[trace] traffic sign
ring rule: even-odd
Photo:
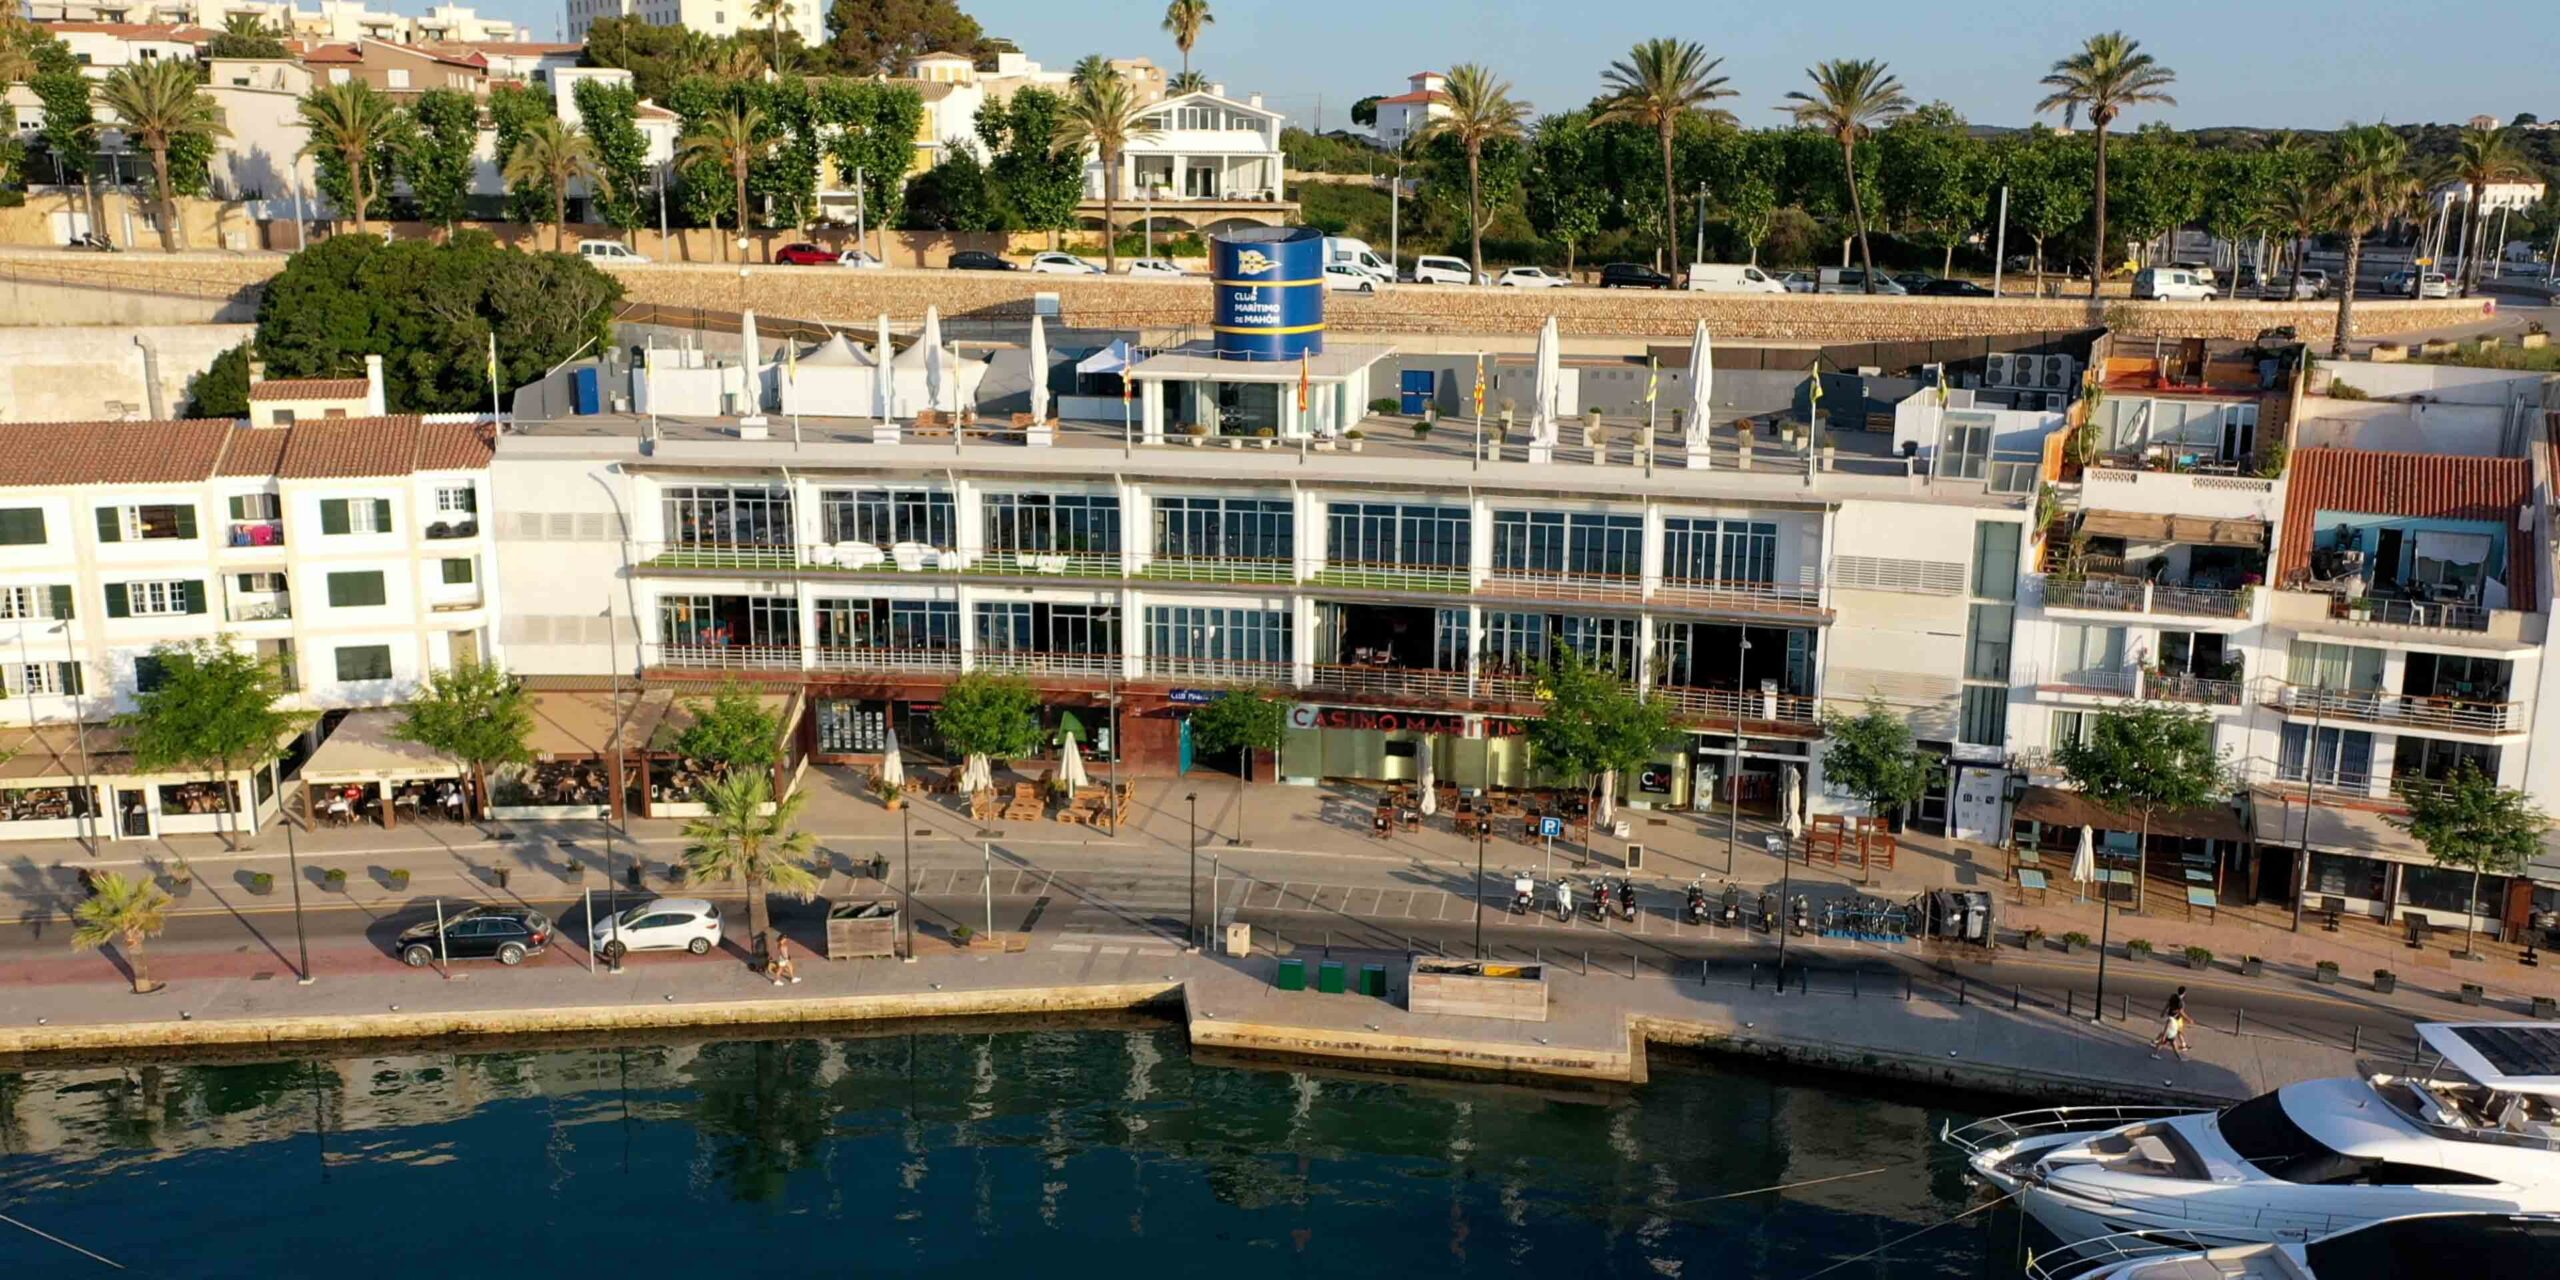
[[[1552,816],[1543,816],[1539,823],[1539,834],[1544,838],[1556,838],[1564,835],[1564,825],[1560,817]]]

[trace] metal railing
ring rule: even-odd
[[[2140,579],[2097,576],[2075,577],[2048,575],[2042,581],[2042,597],[2046,608],[2080,609],[2125,612],[2142,612],[2144,605],[2144,584]]]
[[[2329,618],[2342,621],[2474,632],[2484,632],[2489,629],[2490,611],[2480,605],[2461,603],[2431,603],[2392,599],[2365,598],[2351,599],[2343,595],[2332,594],[2329,607]]]
[[[2203,677],[2177,672],[2147,673],[2142,683],[2143,696],[2154,699],[2196,703],[2218,706],[2239,706],[2243,700],[2244,688],[2239,681]]]
[[[1292,665],[1284,661],[1244,660],[1156,655],[1150,654],[1144,658],[1144,670],[1147,678],[1209,684],[1287,688],[1294,684]]]
[[[1738,695],[1732,690],[1657,685],[1647,695],[1653,700],[1669,705],[1677,716],[1726,721],[1736,720],[1787,723],[1814,723],[1816,716],[1817,699],[1806,695],[1750,691]]]
[[[1465,565],[1451,566],[1341,560],[1327,561],[1307,579],[1312,584],[1351,589],[1428,592],[1464,595],[1471,591],[1471,572]]]
[[[1407,698],[1467,698],[1475,696],[1468,672],[1342,664],[1317,664],[1312,668],[1311,687],[1319,690]]]
[[[683,643],[667,643],[655,646],[657,665],[675,667],[732,670],[787,670],[800,668],[802,650],[796,646],[764,645],[714,645]]]
[[[1012,550],[991,550],[964,557],[970,572],[1024,576],[1120,577],[1123,572],[1122,556],[1116,552],[1080,552]]]
[[[698,542],[642,544],[635,547],[635,557],[643,569],[699,570],[703,569],[757,572],[785,572],[801,567],[803,549],[787,544],[761,544]]]
[[[2250,594],[2247,589],[2228,589],[2162,584],[2152,584],[2148,611],[2214,617],[2242,617],[2248,613]]]
[[[1120,666],[1121,658],[1117,653],[1085,653],[1012,650],[991,650],[982,648],[974,651],[970,662],[974,669],[1001,671],[1040,676],[1107,676]]]
[[[1664,578],[1652,589],[1651,598],[1658,603],[1735,612],[1812,614],[1822,612],[1820,589],[1811,583],[1788,584],[1742,580]]]
[[[1497,567],[1491,570],[1483,587],[1486,592],[1515,597],[1544,600],[1607,601],[1639,601],[1647,596],[1647,581],[1638,574],[1609,574],[1560,570],[1540,570]]]
[[[2155,1230],[2119,1233],[2072,1242],[2041,1254],[2030,1252],[2024,1271],[2029,1280],[2072,1280],[2125,1263],[2180,1254],[2201,1253],[2221,1246],[2220,1240],[2185,1231]]]
[[[430,612],[443,613],[463,612],[481,608],[484,603],[484,598],[481,593],[474,591],[468,595],[434,599],[430,601]]]
[[[2495,734],[2520,731],[2524,718],[2523,704],[2452,697],[2423,697],[2383,692],[2284,686],[2277,691],[2277,705],[2289,715],[2332,718],[2460,732]]]
[[[2022,1139],[2066,1133],[2100,1133],[2129,1124],[2194,1114],[2207,1108],[2170,1106],[2109,1104],[2032,1109],[1985,1118],[1960,1127],[1942,1126],[1940,1140],[1970,1156],[2012,1144]]]
[[[292,613],[289,595],[281,592],[270,595],[255,595],[236,597],[226,602],[225,613],[227,620],[233,622],[248,622],[286,620],[292,618]]]
[[[843,671],[884,671],[957,672],[962,668],[962,653],[956,646],[933,648],[889,648],[829,646],[821,645],[812,650],[811,666],[819,669]]]
[[[1158,553],[1136,575],[1145,579],[1179,582],[1292,584],[1299,580],[1294,560],[1272,558],[1171,556]]]
[[[235,521],[228,525],[225,549],[281,549],[285,543],[283,522],[279,519]]]
[[[2022,673],[2025,683],[2045,691],[2119,697],[2133,697],[2141,685],[2140,673],[2133,667],[2113,668],[2101,667],[2051,671],[2028,670]]]

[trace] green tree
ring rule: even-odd
[[[2338,305],[2330,357],[2343,358],[2353,330],[2353,306],[2366,236],[2405,209],[2406,195],[2415,184],[2405,141],[2390,129],[2377,125],[2347,128],[2334,140],[2327,176],[2331,224],[2347,241],[2345,268],[2338,284]]]
[[[528,129],[507,156],[501,174],[510,184],[540,183],[550,196],[549,221],[554,226],[554,251],[565,251],[566,204],[569,185],[580,178],[597,179],[594,148],[590,140],[554,117],[545,117]]]
[[[206,57],[225,59],[289,59],[292,55],[280,36],[285,34],[255,13],[233,12],[225,17],[223,29],[212,37],[207,46]]]
[[[750,169],[750,199],[766,211],[763,220],[767,226],[799,228],[815,213],[820,149],[816,99],[807,80],[794,76],[766,82],[749,82],[739,86],[739,97],[762,111],[767,145]]]
[[[251,357],[252,343],[245,342],[218,354],[208,367],[190,380],[187,390],[187,406],[183,416],[193,418],[237,418],[247,416],[247,366]]]
[[[977,134],[992,158],[988,169],[997,202],[1009,225],[1029,230],[1058,232],[1073,228],[1084,185],[1084,156],[1058,146],[1068,109],[1065,98],[1044,89],[1026,86],[1004,103],[990,101],[980,109],[976,122]]]
[[[1471,270],[1480,278],[1483,274],[1482,233],[1490,224],[1483,211],[1483,156],[1489,145],[1520,141],[1529,104],[1512,99],[1510,84],[1479,63],[1454,64],[1446,79],[1448,114],[1431,117],[1417,136],[1425,142],[1446,139],[1464,152],[1467,172],[1467,226]]]
[[[315,159],[316,185],[336,209],[352,215],[357,235],[368,234],[368,213],[381,188],[379,173],[389,161],[397,131],[394,103],[362,80],[352,80],[345,83],[317,86],[299,102],[299,115],[308,132],[301,154]]]
[[[1683,121],[1702,116],[1732,123],[1732,114],[1712,106],[1717,99],[1736,96],[1724,77],[1715,73],[1722,59],[1710,58],[1699,43],[1656,37],[1637,43],[1626,58],[1613,63],[1602,75],[1604,94],[1598,103],[1598,121],[1631,123],[1652,130],[1658,138],[1663,180],[1663,217],[1658,261],[1667,269],[1678,268],[1678,221],[1675,210],[1674,143]]]
[[[154,646],[149,656],[160,672],[155,688],[136,695],[136,710],[116,717],[116,724],[128,732],[128,748],[138,772],[149,773],[182,769],[202,773],[225,793],[225,840],[233,845],[242,794],[234,775],[261,766],[276,756],[282,742],[304,727],[310,717],[278,708],[287,688],[283,673],[275,663],[235,647],[228,635],[206,640]]]
[[[2275,156],[2265,152],[2219,151],[2199,154],[2200,175],[2197,218],[2211,235],[2233,247],[2233,276],[2223,285],[2227,296],[2236,288],[2240,241],[2269,227],[2276,180],[2281,168]]]
[[[1237,781],[1237,843],[1243,843],[1246,795],[1245,784],[1252,770],[1251,760],[1253,752],[1276,752],[1284,741],[1287,722],[1287,705],[1274,696],[1257,691],[1228,690],[1190,715],[1190,731],[1194,745],[1212,752],[1234,750],[1240,754]]]
[[[1162,30],[1172,35],[1181,56],[1181,70],[1186,77],[1191,71],[1190,60],[1192,51],[1206,27],[1214,23],[1209,0],[1170,0],[1161,23]]]
[[[677,156],[680,163],[724,170],[733,182],[736,237],[742,245],[746,240],[748,211],[747,185],[750,166],[771,146],[762,111],[750,106],[732,106],[711,114],[688,129],[678,140]]]
[[[518,681],[493,663],[467,662],[430,673],[404,707],[404,718],[393,730],[394,737],[421,745],[451,760],[472,778],[476,815],[485,816],[491,771],[502,766],[528,763],[534,758],[528,742],[534,726],[530,697]]]
[[[1991,192],[1983,146],[1973,139],[1963,121],[1941,103],[1914,110],[1878,134],[1881,201],[1891,221],[1907,238],[1942,250],[1941,275],[1951,274],[1953,250],[1972,236],[1985,219]]]
[[[1358,127],[1375,129],[1377,122],[1377,106],[1384,96],[1372,94],[1355,100],[1348,111],[1352,124]]]
[[[149,979],[144,956],[145,943],[164,930],[170,897],[148,877],[128,877],[115,871],[91,873],[92,894],[73,908],[74,930],[71,941],[75,950],[98,950],[112,943],[120,945],[129,968],[133,994],[148,994],[166,985]]]
[[[900,223],[905,229],[981,232],[999,229],[1003,220],[986,170],[971,147],[957,144],[947,147],[941,160],[909,184],[902,197],[903,210]]]
[[[2009,218],[2032,242],[2037,296],[2044,294],[2048,243],[2085,222],[2090,189],[2078,169],[2079,150],[2072,141],[2040,128],[2002,138],[1994,147],[1991,164],[1998,180],[2009,191]]]
[[[2038,105],[2037,111],[2062,111],[2067,125],[2077,114],[2086,113],[2094,135],[2093,228],[2093,265],[2089,297],[2099,298],[2102,281],[2115,257],[2108,238],[2108,128],[2129,107],[2148,104],[2175,106],[2175,99],[2166,92],[2176,73],[2141,51],[2139,43],[2118,31],[2093,35],[2071,56],[2055,62],[2041,83],[2051,91]]]
[[[2285,244],[2279,246],[2280,257],[2289,249],[2292,260],[2288,268],[2298,270],[2300,257],[2314,238],[2331,224],[2336,193],[2330,187],[2324,165],[2309,167],[2289,177],[2272,191],[2268,212],[2270,225],[2286,232]]]
[[[1117,220],[1121,162],[1129,144],[1154,138],[1158,131],[1148,123],[1147,106],[1115,71],[1099,79],[1078,84],[1070,94],[1052,144],[1056,150],[1080,159],[1089,147],[1095,154],[1103,170],[1105,271],[1116,274]],[[1175,4],[1198,3],[1206,20],[1205,0],[1175,0]]]
[[[1789,92],[1787,109],[1798,125],[1814,129],[1831,138],[1839,146],[1852,228],[1858,242],[1864,273],[1864,292],[1874,294],[1877,282],[1857,168],[1856,147],[1859,140],[1877,128],[1888,125],[1910,108],[1910,101],[1882,61],[1844,59],[1825,62],[1807,70],[1816,87],[1813,92]]]
[[[952,751],[990,761],[1035,756],[1042,746],[1038,694],[1021,677],[985,672],[970,672],[949,684],[934,719],[936,731]]]
[[[556,118],[554,100],[549,91],[510,81],[493,84],[486,98],[486,111],[492,129],[495,156],[512,157],[526,133],[543,120]],[[529,224],[538,222],[549,205],[549,193],[538,183],[508,183],[505,217],[512,221]]]
[[[769,771],[781,758],[782,726],[755,691],[737,682],[725,682],[707,705],[697,700],[686,704],[693,721],[675,737],[674,748],[685,757],[707,763],[722,775],[743,771]]]
[[[2538,852],[2550,820],[2523,792],[2496,784],[2495,778],[2464,759],[2446,779],[2405,787],[2401,795],[2408,808],[2407,816],[2385,819],[2420,841],[2438,867],[2470,871],[2472,880],[2467,902],[2478,908],[2483,875],[2512,876],[2521,872]],[[2475,958],[2474,912],[2466,909],[2464,957]]]
[[[1595,149],[1588,118],[1580,113],[1568,113],[1541,119],[1534,130],[1525,185],[1525,211],[1533,227],[1544,238],[1565,247],[1565,273],[1572,274],[1580,246],[1597,235],[1610,204],[1608,187],[1592,165]]]
[[[908,176],[916,151],[914,142],[925,115],[920,92],[911,86],[830,78],[816,84],[814,111],[837,188],[860,186],[867,225],[887,228],[900,225],[904,216]]]
[[[2458,140],[2453,158],[2453,176],[2467,188],[2471,208],[2475,211],[2460,284],[2463,296],[2469,297],[2478,279],[2490,219],[2477,213],[2484,208],[2485,189],[2492,184],[2525,180],[2534,173],[2517,140],[2518,134],[2507,127],[2466,127]]]
[[[619,68],[633,72],[632,88],[641,99],[665,102],[676,80],[689,70],[689,55],[702,34],[680,26],[655,24],[639,17],[598,16],[590,23],[580,55],[581,66]]]
[[[442,226],[445,235],[450,238],[456,222],[467,214],[476,161],[480,110],[477,98],[465,90],[435,89],[420,93],[409,108],[415,127],[399,166],[407,180],[422,219]]]
[[[75,65],[41,65],[28,84],[43,107],[43,122],[38,135],[52,160],[57,181],[67,185],[85,182],[94,167],[92,140],[95,129],[92,82]]]
[[[208,139],[229,134],[211,97],[200,90],[193,63],[171,59],[129,65],[110,74],[99,86],[97,98],[115,115],[119,129],[151,155],[155,206],[163,252],[174,252],[178,242],[178,218],[173,196],[171,149],[178,140],[190,137]]]
[[[854,75],[901,76],[915,58],[930,52],[953,52],[975,57],[987,42],[980,24],[950,0],[833,0],[827,20],[836,65]]]
[[[786,66],[782,37],[782,20],[791,14],[794,0],[750,0],[748,11],[751,18],[767,24],[771,43],[769,65],[780,73]]]
[[[1826,709],[1821,717],[1825,737],[1821,765],[1825,784],[1846,791],[1866,804],[1870,816],[1887,817],[1921,798],[1938,766],[1934,757],[1916,746],[1907,720],[1893,713],[1880,699],[1872,699],[1857,716],[1845,716]]]
[[[2115,159],[2110,185],[2112,237],[2118,242],[2147,247],[2176,228],[2197,220],[2203,212],[2206,177],[2199,154],[2182,138],[2162,127],[2147,126],[2122,146]]]
[[[815,850],[814,837],[796,826],[809,794],[803,790],[775,801],[767,774],[759,769],[715,776],[703,789],[704,815],[686,820],[681,833],[688,843],[681,856],[689,878],[699,883],[740,883],[747,901],[751,951],[760,967],[769,950],[769,890],[789,893],[805,903],[814,895],[821,881],[808,864]]]
[[[640,97],[631,86],[587,78],[576,83],[572,96],[585,134],[591,146],[596,177],[594,207],[602,221],[626,233],[642,225],[646,218],[644,195],[651,183],[647,140],[636,124]]]
[[[1526,738],[1533,761],[1547,774],[1585,788],[1586,794],[1596,793],[1601,777],[1639,768],[1652,756],[1670,730],[1669,712],[1662,705],[1639,698],[1616,673],[1588,663],[1574,649],[1558,647],[1552,655],[1541,691],[1542,713],[1528,725]]]
[[[2064,743],[2054,750],[2055,763],[2082,794],[2101,807],[2139,820],[2136,912],[2141,910],[2147,890],[2148,834],[2160,814],[2204,807],[2221,799],[2230,787],[2227,770],[2212,745],[2213,727],[2208,717],[2164,704],[2147,702],[2097,712],[2084,740]]]
[[[1196,70],[1183,70],[1168,79],[1167,90],[1168,96],[1207,92],[1212,88],[1212,83],[1204,72]]]

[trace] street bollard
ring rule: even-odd
[[[2076,992],[2066,987],[2065,991],[2066,1003],[2065,1012],[2066,1018],[2075,1018]]]
[[[1582,960],[1581,971],[1584,976],[1588,976],[1590,969],[1590,953],[1587,948],[1583,951]]]
[[[1750,973],[1750,989],[1756,992],[1757,986],[1757,964],[1755,960],[1749,965]]]
[[[2120,996],[2119,1023],[2129,1023],[2130,1019],[2129,1008],[2129,996]]]
[[[1967,1002],[1967,995],[1968,981],[1960,975],[1958,981],[1959,1007],[1963,1007]]]
[[[1809,995],[1809,978],[1810,970],[1808,966],[1807,968],[1800,970],[1799,991],[1800,995]]]
[[[2245,1037],[2245,1008],[2235,1009],[2235,1037]]]
[[[2351,1025],[2351,1052],[2361,1053],[2361,1025]]]
[[[1851,983],[1853,1000],[1858,998],[1860,993],[1860,975],[1861,971],[1853,967],[1851,971],[1852,982]]]
[[[1905,1000],[1906,1004],[1911,1003],[1913,999],[1913,980],[1911,976],[1906,973],[1905,986]]]
[[[2022,1007],[2023,993],[2022,986],[2013,986],[2013,1012],[2018,1010]]]

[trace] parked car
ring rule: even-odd
[[[1889,278],[1907,294],[1917,295],[1936,278],[1923,271],[1905,271]]]
[[[2331,282],[2328,273],[2318,269],[2303,269],[2294,273],[2290,279],[2280,280],[2272,292],[2275,296],[2301,300],[2321,299],[2330,296]]]
[[[2196,301],[2213,301],[2217,295],[2213,285],[2199,279],[2189,271],[2172,267],[2151,267],[2137,272],[2132,285],[2132,296],[2139,300]]]
[[[774,253],[774,261],[781,264],[828,266],[837,265],[841,252],[812,243],[799,242],[786,245]]]
[[[722,917],[716,905],[704,899],[668,899],[648,901],[596,920],[591,929],[590,950],[610,962],[629,952],[655,950],[685,950],[697,955],[707,954],[722,938]]]
[[[1685,288],[1690,291],[1740,293],[1779,293],[1785,291],[1785,285],[1756,266],[1744,264],[1707,263],[1690,263],[1686,273]]]
[[[1565,276],[1549,272],[1540,266],[1517,266],[1505,270],[1495,281],[1497,286],[1521,288],[1556,288],[1569,286],[1571,282]]]
[[[1131,260],[1124,268],[1124,273],[1131,276],[1152,277],[1182,277],[1188,274],[1178,265],[1169,259],[1157,258],[1140,258]]]
[[[1326,292],[1345,292],[1374,293],[1377,287],[1377,281],[1366,269],[1352,264],[1336,262],[1324,267],[1323,287]]]
[[[1104,274],[1102,267],[1070,253],[1051,251],[1036,254],[1032,260],[1030,270],[1039,274],[1095,275]]]
[[[1791,271],[1778,278],[1788,294],[1812,294],[1818,291],[1818,279],[1812,274],[1801,271]]]
[[[2173,268],[2186,271],[2204,284],[2218,288],[2220,283],[2216,269],[2206,263],[2191,261],[2178,261],[2170,264]]]
[[[1421,255],[1416,258],[1412,276],[1413,282],[1419,284],[1485,284],[1484,278],[1472,270],[1465,260],[1449,256],[1433,255]]]
[[[650,259],[634,251],[619,241],[605,240],[582,240],[578,247],[579,255],[586,260],[603,265],[636,265],[649,263]]]
[[[2432,271],[2420,272],[2404,269],[2392,273],[2385,278],[2381,287],[2384,293],[2403,297],[2436,299],[2452,297],[2452,283],[2445,273]]]
[[[887,265],[884,261],[861,249],[846,249],[837,256],[837,265],[850,269],[886,269]]]
[[[1674,283],[1670,276],[1642,264],[1628,263],[1613,263],[1602,267],[1598,287],[1605,288],[1671,289]]]
[[[1817,293],[1838,295],[1867,293],[1865,269],[1852,267],[1826,268],[1819,271]],[[1875,281],[1873,292],[1878,295],[1901,296],[1908,292],[1893,279],[1880,277]]]
[[[1996,296],[1991,289],[1971,281],[1951,279],[1932,279],[1915,291],[1918,296],[1989,298]]]
[[[475,906],[444,917],[441,954],[448,959],[494,958],[503,965],[513,966],[545,950],[553,934],[552,920],[532,908]],[[429,919],[404,930],[397,938],[397,952],[403,963],[413,968],[425,967],[439,958],[437,920]]]
[[[1393,265],[1378,255],[1368,243],[1360,239],[1345,237],[1325,237],[1321,245],[1326,264],[1343,263],[1361,267],[1379,284],[1397,283],[1397,274]]]
[[[962,250],[952,253],[947,261],[947,269],[967,271],[1009,271],[1018,269],[1014,263],[993,252],[978,250]]]

